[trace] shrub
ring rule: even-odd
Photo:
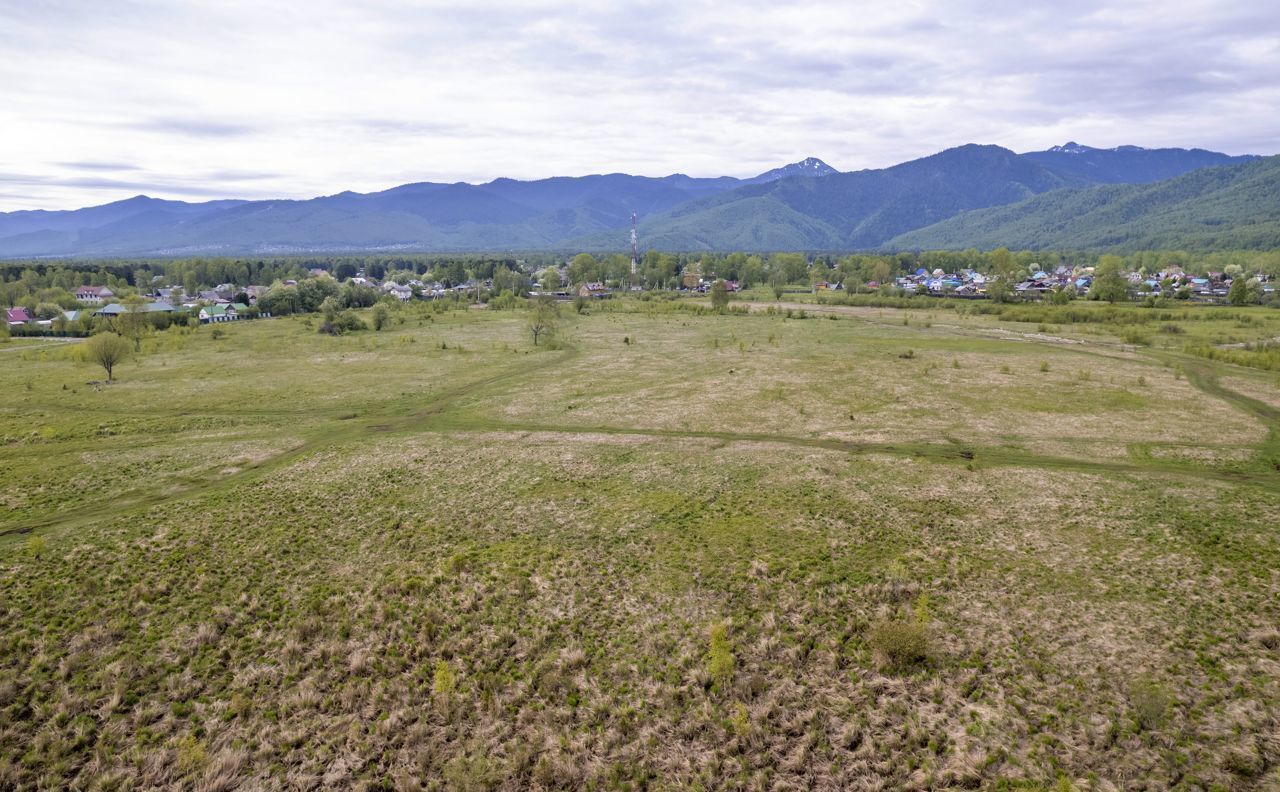
[[[1150,679],[1142,679],[1132,684],[1130,692],[1130,699],[1135,718],[1140,728],[1145,730],[1157,727],[1163,722],[1171,703],[1171,698],[1169,694],[1162,686]]]
[[[927,660],[929,651],[928,628],[926,624],[917,619],[892,618],[883,620],[872,626],[868,635],[868,643],[883,665],[892,668],[904,668]]]
[[[731,683],[734,671],[735,661],[731,645],[727,636],[727,627],[723,624],[716,624],[710,629],[709,638],[709,650],[707,658],[707,671],[711,678],[714,690],[721,690]]]
[[[445,660],[438,660],[434,667],[432,683],[432,692],[436,696],[445,700],[452,695],[456,688],[456,677]]]
[[[1120,335],[1123,342],[1127,344],[1143,346],[1149,346],[1151,343],[1150,336],[1135,327],[1125,329]]]
[[[179,740],[176,745],[177,765],[180,772],[184,774],[191,774],[201,770],[209,763],[207,753],[202,743],[195,736],[187,735]]]

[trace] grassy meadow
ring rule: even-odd
[[[1206,349],[1248,351],[1280,335],[1280,311],[1188,307],[1161,319],[1106,318],[1107,305],[1001,315],[957,309],[754,302],[717,315],[692,302],[619,300],[565,315],[551,344],[532,345],[528,311],[399,309],[389,329],[324,337],[305,316],[155,333],[109,383],[67,343],[11,340],[0,351],[0,789],[731,789],[1280,790],[1280,373],[1253,359],[1217,358]]]

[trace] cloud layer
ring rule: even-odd
[[[619,171],[648,174],[749,175],[813,154],[844,170],[882,166],[967,142],[994,143],[1025,151],[1073,140],[1095,145],[1199,146],[1233,153],[1277,153],[1280,127],[1280,18],[1267,0],[1041,4],[1000,0],[899,0],[891,3],[651,0],[617,4],[498,0],[457,3],[387,0],[221,0],[217,4],[160,0],[47,0],[0,4],[0,209],[77,207],[145,193],[164,198],[307,197],[345,190],[369,191],[411,181],[477,181]]]

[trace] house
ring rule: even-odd
[[[608,292],[605,286],[602,282],[590,282],[580,285],[578,292],[578,296],[586,298],[591,297],[596,298],[605,296]]]
[[[413,298],[413,292],[410,287],[389,281],[383,285],[383,289],[386,293],[396,297],[399,301],[407,301]]]
[[[169,313],[175,310],[173,306],[167,302],[157,301],[144,304],[139,311],[147,313]],[[118,316],[129,312],[129,309],[118,303],[111,303],[98,310],[95,315],[109,317]]]
[[[89,305],[97,305],[101,304],[106,300],[115,296],[113,292],[108,288],[104,286],[80,286],[75,291],[75,298],[82,303]]]
[[[201,308],[198,315],[199,319],[202,323],[222,322],[234,320],[235,316],[234,308],[226,304],[211,304]]]
[[[28,324],[34,320],[24,307],[16,307],[7,310],[7,323],[12,326]]]
[[[198,299],[205,302],[220,304],[229,304],[231,301],[230,296],[224,292],[220,292],[216,290],[204,290],[199,292]]]

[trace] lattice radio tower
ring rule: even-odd
[[[636,224],[636,214],[633,210],[631,233],[630,238],[632,250],[631,265],[631,273],[633,276],[636,274],[638,265],[638,246]]]

